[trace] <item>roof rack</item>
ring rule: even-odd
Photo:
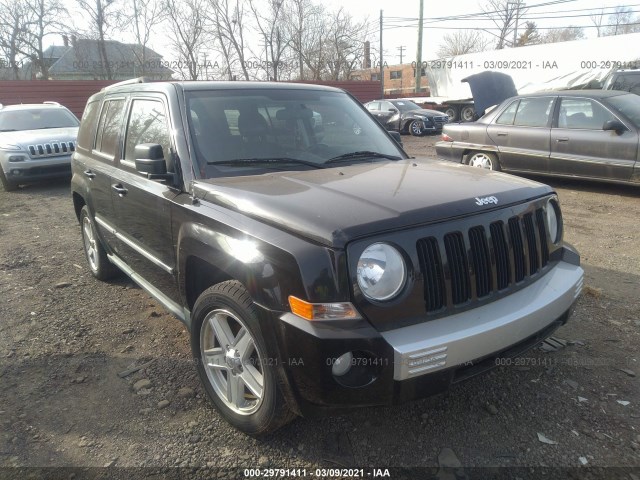
[[[126,80],[112,84],[101,89],[101,91],[105,91],[121,86],[133,84],[143,83],[147,83],[148,79],[145,77],[137,77],[139,78],[135,78]]]
[[[62,105],[58,102],[54,101],[44,101],[43,104],[58,106],[60,106]]]

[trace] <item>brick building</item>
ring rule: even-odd
[[[385,65],[383,69],[384,75],[384,90],[385,96],[395,97],[408,96],[416,96],[415,91],[415,69],[412,64],[403,64],[399,65]],[[370,68],[353,71],[349,79],[365,81],[366,80],[380,80],[380,72],[379,68]],[[428,78],[423,71],[422,74],[420,96],[425,96],[429,94]]]

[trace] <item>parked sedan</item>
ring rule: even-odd
[[[640,182],[640,155],[638,146],[640,127],[640,96],[621,91],[585,90],[574,90],[525,95],[509,98],[474,123],[452,124],[445,126],[442,135],[442,141],[436,143],[436,151],[439,157],[480,168],[571,177],[580,177],[622,182]]]
[[[412,101],[403,99],[395,100],[379,100],[368,102],[365,106],[370,112],[387,130],[396,131],[402,134],[410,133],[415,136],[420,136],[429,132],[439,133],[442,129],[443,125],[449,121],[449,117],[441,112],[433,110],[424,109]]]

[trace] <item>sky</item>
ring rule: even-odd
[[[379,43],[379,22],[380,10],[383,10],[383,34],[384,60],[388,65],[400,64],[400,47],[402,47],[402,59],[404,63],[410,63],[415,60],[417,47],[417,18],[419,14],[419,0],[316,0],[330,9],[344,8],[357,20],[367,19],[371,22],[370,39],[373,49],[377,50]],[[478,16],[473,15],[481,13],[487,0],[448,0],[444,1],[424,0],[423,60],[430,60],[438,58],[436,52],[445,34],[454,32],[461,28],[496,28],[490,20],[480,20]],[[607,13],[612,12],[616,6],[625,5],[635,11],[635,16],[640,16],[640,3],[630,3],[622,4],[620,0],[524,0],[529,11],[519,20],[521,26],[529,19],[535,21],[542,34],[546,29],[572,26],[593,27],[589,15],[603,10]],[[172,56],[165,31],[155,33],[149,45],[169,60]],[[457,16],[472,14],[473,18],[443,21],[443,17]],[[585,37],[596,37],[595,28],[584,28]],[[49,42],[59,45],[63,42],[56,34]],[[62,1],[74,10],[74,0]],[[118,40],[133,42],[132,38],[119,37]]]
[[[356,18],[368,18],[379,29],[380,10],[383,10],[383,24],[388,26],[383,31],[383,48],[387,63],[392,64],[400,63],[400,54],[399,47],[403,46],[403,62],[408,63],[415,60],[418,40],[416,21],[408,21],[396,20],[400,17],[416,19],[419,14],[419,0],[403,0],[399,1],[379,0],[322,0],[322,3],[333,8],[343,7]],[[576,16],[591,14],[605,7],[605,12],[610,12],[618,5],[628,6],[640,16],[640,3],[624,3],[619,0],[525,0],[525,5],[530,9],[521,21],[523,25],[527,18],[532,18],[540,28],[551,28],[573,26],[593,26],[589,16]],[[457,28],[472,27],[496,27],[491,21],[463,20],[441,21],[441,17],[480,13],[486,2],[482,0],[450,0],[444,1],[424,0],[424,9],[423,60],[433,59],[437,58],[436,53],[444,35],[457,31],[445,29],[451,27]],[[595,28],[584,28],[585,37],[596,37]],[[378,45],[379,39],[379,31],[375,31],[370,40]],[[539,17],[558,17],[562,17],[558,19]],[[397,25],[412,25],[405,27],[397,27]]]

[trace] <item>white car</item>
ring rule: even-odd
[[[19,185],[50,178],[71,176],[71,156],[75,150],[79,122],[76,116],[66,108],[55,102],[46,102],[42,104],[28,104],[5,106],[0,105],[0,180],[6,191],[16,190]]]

